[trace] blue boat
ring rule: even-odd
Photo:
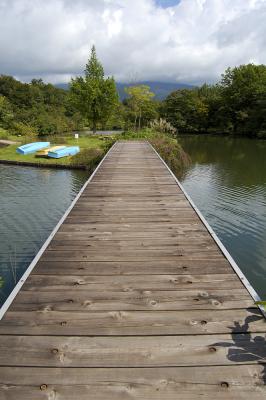
[[[50,142],[34,142],[32,143],[26,144],[18,147],[16,150],[17,153],[25,155],[34,153],[39,150],[43,149],[50,146]]]
[[[48,153],[48,157],[56,158],[60,158],[68,156],[72,156],[80,152],[80,150],[79,146],[71,146],[67,147],[64,147],[60,149],[53,151],[49,151]]]

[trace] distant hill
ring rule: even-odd
[[[143,84],[149,86],[151,91],[155,94],[155,98],[158,100],[162,100],[166,98],[170,93],[178,89],[191,89],[194,87],[191,85],[179,83],[160,82],[158,81],[141,81],[143,82],[131,83],[117,83],[117,88],[119,95],[120,99],[122,100],[126,98],[126,94],[124,90],[125,87],[138,85]]]
[[[126,94],[124,90],[125,87],[138,85],[141,84],[148,85],[153,93],[155,93],[155,98],[159,100],[162,100],[166,98],[168,94],[178,89],[191,89],[194,87],[191,85],[180,83],[169,82],[149,81],[141,81],[143,82],[129,83],[117,83],[117,89],[121,101],[125,99],[126,98]],[[68,84],[63,83],[54,85],[57,87],[63,89],[68,90]]]

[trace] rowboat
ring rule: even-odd
[[[26,144],[18,147],[16,150],[17,153],[25,155],[34,153],[39,150],[43,149],[50,146],[50,142],[34,142],[32,143]]]
[[[56,158],[60,158],[68,156],[72,156],[78,153],[79,153],[80,149],[79,146],[68,146],[70,147],[66,147],[53,151],[49,151],[48,153],[48,157]]]
[[[48,156],[48,152],[51,151],[55,152],[54,151],[67,147],[64,145],[59,145],[57,146],[53,146],[48,148],[42,149],[44,150],[37,151],[36,156],[37,157],[44,157]]]

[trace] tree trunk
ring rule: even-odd
[[[141,128],[141,114],[142,116],[141,111],[140,109],[139,118],[139,125],[138,123],[139,127],[138,125],[139,131]]]
[[[138,130],[137,129],[137,111],[135,114],[134,127],[134,131]]]

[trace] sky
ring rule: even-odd
[[[256,64],[266,63],[266,0],[44,0],[0,0],[0,19],[1,23],[0,44],[0,74],[12,75],[23,81],[28,81],[35,77],[54,83],[68,82],[72,76],[82,74],[92,45],[95,44],[98,56],[103,64],[106,75],[113,75],[118,82],[129,82],[150,80],[196,84],[216,82],[227,67],[252,62]]]

